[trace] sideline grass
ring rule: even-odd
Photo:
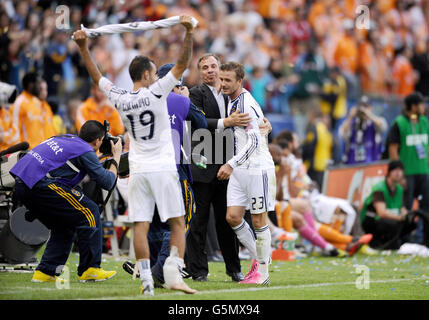
[[[32,273],[16,273],[0,272],[0,300],[18,299],[19,300],[58,299],[135,300],[133,299],[156,300],[290,300],[396,300],[429,300],[429,258],[404,256],[393,253],[389,256],[378,255],[374,256],[355,255],[351,258],[337,258],[309,257],[290,262],[274,261],[270,269],[271,287],[244,286],[233,283],[225,273],[224,263],[210,263],[209,283],[201,283],[185,280],[191,287],[199,291],[195,296],[164,289],[156,289],[154,297],[144,297],[139,294],[139,280],[133,281],[130,275],[123,271],[122,266],[124,259],[117,261],[109,257],[103,259],[102,267],[107,270],[117,270],[117,275],[108,281],[97,283],[78,283],[76,270],[79,256],[72,252],[67,263],[70,273],[70,289],[58,289],[55,283],[36,284],[31,282]],[[355,282],[363,279],[363,273],[359,273],[355,265],[365,265],[369,271],[369,289],[358,289]],[[249,270],[249,261],[242,261],[243,274]]]

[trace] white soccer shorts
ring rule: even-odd
[[[161,172],[157,172],[137,173],[130,175],[128,187],[128,199],[130,220],[136,222],[142,222],[144,221],[151,222],[153,217],[155,205],[157,205],[159,215],[162,222],[166,222],[168,219],[177,217],[184,216],[185,212],[181,188],[179,178],[177,171],[165,171]]]
[[[274,168],[264,170],[262,169],[255,169],[235,168],[229,179],[227,193],[227,206],[239,206],[246,207],[253,214],[258,214],[275,210],[276,180]]]

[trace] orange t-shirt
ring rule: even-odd
[[[386,58],[381,52],[377,54],[371,43],[365,41],[360,45],[359,50],[361,78],[361,84],[362,90],[366,93],[382,95],[386,93],[386,85],[387,69]]]
[[[353,72],[351,73],[356,73],[358,65],[358,48],[356,43],[354,39],[345,35],[343,38],[339,40],[336,48],[334,54],[334,60],[337,66],[338,66],[344,71]]]
[[[393,63],[393,71],[392,76],[396,84],[394,87],[396,88],[394,93],[402,97],[406,96],[414,91],[415,86],[415,82],[414,71],[412,66],[410,62],[406,57],[402,56],[397,56]]]
[[[117,110],[106,101],[98,105],[92,96],[87,99],[80,106],[77,111],[75,125],[78,132],[82,126],[86,121],[91,120],[96,120],[103,124],[105,120],[109,121],[110,127],[110,133],[115,136],[119,135],[124,133],[124,128],[119,114]]]
[[[0,140],[0,151],[7,149],[10,145],[5,141],[9,139],[8,138],[9,120],[10,122],[9,115],[9,110],[1,106],[0,111],[0,131],[4,136],[3,135],[3,140]]]
[[[24,90],[16,99],[10,110],[10,116],[11,120],[9,128],[10,134],[6,143],[13,145],[25,141],[29,142],[30,150],[45,140],[45,120],[43,104],[41,100]]]

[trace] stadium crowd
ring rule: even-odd
[[[357,246],[370,241],[362,238],[365,230],[351,231],[354,220],[347,228],[313,222],[308,213],[317,220],[317,208],[311,204],[320,194],[312,193],[323,185],[323,174],[329,164],[341,162],[347,164],[368,163],[394,157],[388,146],[400,144],[402,123],[392,122],[404,109],[410,118],[429,95],[429,0],[340,1],[328,0],[299,0],[287,1],[265,0],[185,1],[181,0],[79,1],[19,1],[5,0],[0,5],[0,81],[16,86],[19,95],[13,103],[0,105],[0,150],[26,140],[32,148],[53,135],[78,132],[86,120],[110,121],[112,135],[124,134],[124,127],[118,114],[103,92],[91,82],[77,47],[71,39],[71,34],[82,25],[89,28],[110,24],[147,20],[152,21],[187,13],[200,21],[194,33],[193,55],[188,69],[183,76],[185,86],[192,88],[200,84],[199,58],[208,52],[217,55],[221,62],[238,61],[244,65],[246,73],[244,86],[256,100],[265,114],[277,114],[293,124],[292,132],[280,130],[270,135],[273,159],[276,150],[281,154],[276,164],[281,170],[278,202],[298,198],[306,193],[310,203],[289,201],[292,209],[277,206],[272,235],[279,227],[292,233],[292,227],[327,255],[339,256],[343,252],[354,253]],[[136,55],[149,56],[157,66],[175,62],[179,54],[182,34],[175,26],[170,33],[160,30],[99,37],[90,40],[90,50],[103,75],[119,87],[131,90],[133,85],[128,72],[128,65]],[[404,158],[399,148],[395,160],[409,162],[389,167],[389,174],[399,168],[405,171],[395,176],[397,180],[415,174],[407,169],[417,159]],[[389,120],[381,114],[389,104],[401,105],[400,109],[388,110],[393,116]],[[427,129],[428,106],[417,112]],[[429,171],[422,164],[421,181],[429,182]],[[428,160],[427,139],[419,159]],[[338,212],[348,215],[348,207],[338,204]],[[280,160],[291,156],[297,158],[287,165]],[[282,179],[291,175],[290,185],[282,186]],[[372,108],[372,101],[382,102],[383,108]],[[411,209],[412,202],[408,199],[404,207]],[[355,12],[358,5],[365,5],[362,11]],[[371,225],[371,234],[380,231]],[[423,206],[428,204],[423,196]]]

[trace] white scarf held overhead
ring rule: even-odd
[[[81,29],[84,30],[88,38],[93,38],[105,35],[109,35],[127,32],[144,31],[152,30],[162,28],[168,28],[180,24],[180,16],[174,16],[167,19],[163,19],[155,21],[138,21],[129,23],[117,24],[112,24],[103,26],[93,29],[89,29],[81,25]],[[192,22],[195,28],[199,21],[192,17]]]

